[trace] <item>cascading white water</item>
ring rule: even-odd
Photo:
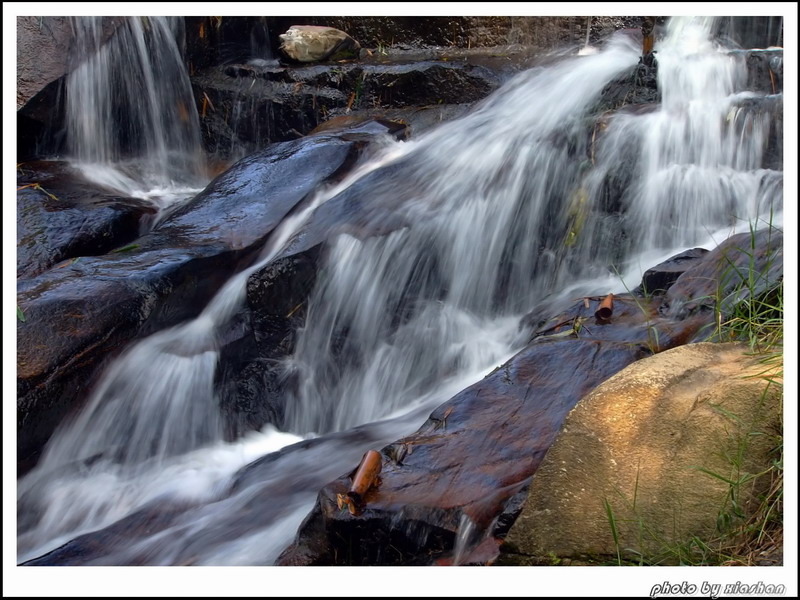
[[[588,270],[563,268],[557,257],[563,246],[562,206],[578,185],[581,159],[573,145],[581,145],[584,115],[609,80],[637,62],[637,48],[626,38],[621,38],[603,54],[523,73],[466,118],[447,125],[421,140],[402,168],[414,196],[395,209],[415,225],[383,237],[364,240],[342,235],[336,242],[324,276],[310,300],[307,322],[288,368],[299,370],[300,391],[287,405],[287,425],[292,431],[321,433],[338,430],[381,417],[412,401],[450,374],[493,363],[518,343],[517,314],[548,291],[558,277],[586,275]],[[578,264],[596,266],[589,251]],[[391,196],[385,193],[381,201],[391,202]]]
[[[758,95],[742,89],[748,77],[743,56],[722,51],[708,36],[714,19],[674,18],[670,23],[669,35],[657,45],[659,89],[663,98],[657,110],[644,114],[622,114],[615,117],[605,139],[597,168],[589,175],[590,198],[596,202],[602,182],[619,163],[619,155],[627,151],[635,156],[634,182],[622,199],[626,232],[630,240],[629,254],[638,254],[653,249],[667,249],[701,243],[714,231],[723,228],[747,230],[748,223],[780,209],[782,199],[782,173],[761,168],[772,116],[767,112],[755,112],[744,107],[743,102]],[[589,238],[584,242],[596,247],[597,240]]]
[[[378,185],[361,201],[382,206],[412,225],[388,234],[364,239],[342,234],[331,242],[331,251],[311,298],[307,319],[287,368],[300,374],[296,397],[288,401],[283,444],[307,433],[338,431],[440,401],[511,354],[525,339],[517,329],[518,317],[544,296],[571,285],[624,286],[606,268],[613,263],[637,263],[644,253],[666,256],[688,246],[710,244],[709,235],[780,211],[782,173],[761,169],[761,152],[769,127],[769,114],[739,109],[744,62],[710,42],[711,20],[673,20],[666,39],[657,44],[662,105],[649,112],[616,114],[598,140],[586,138],[588,113],[605,84],[637,63],[638,49],[624,36],[598,53],[521,74],[465,118],[443,126],[417,142],[401,145],[367,168],[375,175],[385,162],[402,163],[407,183],[403,192]],[[260,263],[233,277],[196,321],[142,340],[111,366],[84,412],[56,434],[37,468],[19,482],[20,505],[29,512],[19,533],[20,556],[29,558],[75,535],[107,524],[160,496],[216,499],[235,469],[254,457],[221,442],[212,379],[217,360],[216,332],[240,304],[247,277],[270,259],[301,225],[309,210],[284,223]],[[603,212],[603,182],[621,167],[633,169],[632,183],[619,201],[623,216]],[[161,564],[179,563],[184,539],[165,533],[150,541]],[[225,559],[212,547],[197,560],[211,564],[249,558],[227,539]],[[233,495],[218,514],[209,505],[203,515],[204,524],[252,499]],[[272,534],[291,538],[292,529],[270,526],[249,536],[259,545]],[[367,174],[362,171],[318,198],[318,204],[344,191]],[[340,464],[328,460],[319,465],[320,486]],[[196,528],[175,529],[175,536],[200,536]],[[283,546],[273,541],[275,555],[258,554],[260,560],[271,561]],[[301,503],[291,511],[293,523],[303,515]],[[298,502],[313,503],[313,493],[298,495]]]
[[[75,46],[73,59],[78,65],[68,75],[66,85],[66,129],[69,154],[89,179],[133,196],[153,199],[162,203],[194,193],[204,184],[203,159],[198,116],[188,76],[176,37],[182,36],[182,19],[166,17],[131,17],[124,20],[105,41],[103,37],[103,17],[72,17]]]
[[[198,317],[187,323],[157,333],[136,344],[110,366],[97,386],[85,408],[72,422],[58,430],[50,440],[36,469],[20,482],[18,493],[41,511],[40,524],[44,529],[22,537],[32,545],[41,541],[39,535],[52,536],[108,523],[163,492],[166,480],[160,474],[186,468],[193,471],[197,464],[192,455],[201,448],[222,446],[222,426],[214,384],[214,376],[219,358],[216,331],[233,316],[243,299],[248,277],[271,260],[319,204],[404,151],[403,147],[395,147],[359,169],[332,189],[320,191],[303,210],[285,220],[273,234],[259,261],[231,278]],[[229,459],[230,451],[222,450],[225,465],[224,476],[218,474],[206,481],[207,487],[175,488],[180,496],[215,495],[215,483],[246,463]],[[66,498],[74,512],[61,513],[58,508]],[[97,491],[107,485],[112,489],[111,500]],[[300,437],[289,434],[286,444],[298,441]]]

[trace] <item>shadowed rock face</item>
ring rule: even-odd
[[[73,30],[68,17],[52,17],[19,16],[17,20],[17,104],[18,110],[51,83],[66,74],[76,63],[70,63],[70,51],[73,45]],[[123,21],[122,17],[108,17],[103,19],[101,38],[105,42]]]
[[[487,536],[503,535],[515,517],[520,493],[538,467],[563,424],[565,417],[582,397],[607,378],[643,357],[685,344],[694,338],[710,336],[714,313],[686,301],[702,296],[721,281],[722,291],[733,289],[735,282],[723,277],[729,264],[748,265],[750,236],[746,234],[732,237],[715,250],[692,260],[696,263],[682,274],[663,296],[639,297],[628,294],[615,297],[612,318],[602,322],[592,318],[601,298],[578,302],[553,318],[527,321],[539,324],[528,347],[491,374],[436,409],[420,430],[382,449],[383,459],[380,484],[365,494],[366,509],[359,517],[338,509],[336,496],[349,490],[352,474],[341,477],[321,489],[315,508],[301,527],[296,542],[281,555],[278,565],[375,564],[428,564],[437,558],[449,560],[464,514]],[[756,268],[771,268],[773,285],[781,280],[780,235],[763,233],[756,236]],[[478,539],[483,565],[498,555],[497,543],[487,555],[487,545]]]
[[[676,280],[702,257],[709,251],[702,248],[695,248],[683,252],[647,270],[643,275],[641,286],[634,291],[634,293],[647,294],[663,294]]]
[[[732,54],[743,56],[747,66],[747,81],[745,89],[768,94],[780,94],[783,90],[783,48],[770,50],[750,50],[736,51]]]
[[[741,234],[730,237],[684,272],[666,292],[661,312],[675,318],[683,318],[713,313],[715,304],[719,300],[723,321],[729,318],[736,303],[747,299],[750,295],[759,296],[770,293],[783,283],[783,233],[775,228],[765,228],[753,235]],[[757,275],[750,286],[744,278],[751,270]]]
[[[82,58],[75,51],[74,31],[69,17],[49,16],[18,16],[17,24],[17,160],[40,158],[44,147],[47,153],[63,151],[64,104],[63,99],[65,76],[80,63]],[[100,44],[106,43],[124,21],[125,17],[103,17],[100,26]]]
[[[99,368],[134,339],[195,316],[232,273],[251,260],[280,221],[322,183],[344,175],[374,134],[360,133],[348,138],[344,135],[321,135],[274,146],[244,159],[209,184],[206,189],[168,217],[152,232],[138,239],[130,251],[90,257],[18,282],[17,302],[27,319],[18,326],[18,459],[21,472],[31,467],[57,424],[86,398]]]
[[[287,380],[279,362],[293,353],[297,331],[305,322],[308,297],[315,284],[323,250],[320,244],[303,252],[277,259],[251,275],[247,283],[246,303],[221,337],[224,339],[217,376],[217,387],[226,425],[226,438],[233,440],[248,431],[257,430],[267,423],[279,424],[283,422],[286,390],[295,380]]]
[[[433,113],[440,118],[450,118],[459,112],[458,107],[481,100],[498,87],[501,79],[497,71],[460,60],[451,62],[424,60],[413,62],[373,63],[354,61],[288,66],[271,63],[248,65],[236,64],[207,69],[191,79],[200,108],[201,126],[207,149],[219,156],[224,157],[271,142],[291,140],[307,134],[331,117],[355,114],[367,114],[377,117],[408,119],[415,134],[426,128],[426,114]]]

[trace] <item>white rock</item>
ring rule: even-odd
[[[294,25],[287,32],[279,36],[281,43],[280,49],[287,57],[300,62],[311,62],[320,61],[341,56],[356,56],[361,46],[345,32],[334,28],[320,26]]]

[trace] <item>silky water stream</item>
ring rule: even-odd
[[[331,189],[321,190],[305,209],[285,220],[270,239],[257,264],[233,276],[196,319],[139,341],[109,366],[79,417],[57,430],[37,467],[18,482],[18,561],[26,562],[84,533],[105,529],[122,532],[149,515],[163,524],[95,555],[82,564],[245,564],[270,565],[289,543],[322,485],[354,467],[366,449],[377,448],[417,428],[429,411],[519,351],[529,336],[518,327],[520,316],[544,298],[623,291],[636,285],[643,270],[686,247],[713,246],[734,231],[747,231],[751,223],[781,223],[783,172],[763,168],[771,114],[752,109],[744,60],[711,40],[713,19],[675,18],[657,45],[661,102],[648,111],[624,111],[612,117],[597,147],[585,148],[587,120],[605,85],[637,64],[640,48],[626,35],[614,36],[599,53],[572,57],[519,74],[462,119],[445,124],[416,141],[391,143],[377,158]],[[365,240],[343,233],[329,240],[330,253],[320,273],[294,353],[282,366],[301,383],[287,398],[285,421],[225,443],[213,380],[220,354],[212,340],[242,302],[247,278],[281,251],[318,207],[366,180],[363,202],[378,204],[410,225]],[[632,174],[613,214],[603,208],[604,182],[622,167]],[[414,191],[401,194],[380,182],[382,170],[401,165]],[[280,449],[254,479],[239,469]],[[470,522],[464,522],[464,538],[475,534]],[[464,540],[457,540],[456,557],[463,553]]]

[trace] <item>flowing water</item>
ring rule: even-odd
[[[771,115],[752,108],[743,57],[726,52],[709,39],[712,19],[673,19],[666,38],[657,44],[662,104],[650,111],[620,111],[587,140],[588,115],[607,83],[637,64],[639,49],[627,36],[617,36],[599,53],[570,58],[522,73],[460,120],[442,126],[416,142],[397,143],[332,190],[321,191],[308,208],[284,222],[257,264],[233,277],[197,319],[139,342],[111,365],[81,415],[56,433],[37,467],[19,483],[19,560],[34,557],[81,533],[101,528],[150,503],[187,503],[190,507],[167,528],[108,554],[107,564],[270,564],[290,541],[321,485],[351,469],[363,454],[417,428],[431,409],[511,356],[528,338],[518,327],[519,317],[539,301],[560,294],[620,292],[637,284],[641,271],[687,246],[711,246],[760,218],[781,223],[782,172],[761,168]],[[385,235],[363,239],[343,234],[332,240],[330,254],[310,298],[308,313],[293,356],[283,366],[301,383],[287,403],[286,421],[232,443],[223,442],[213,382],[219,355],[214,336],[241,304],[247,277],[281,250],[317,206],[348,191],[358,182],[367,201],[412,225]],[[295,441],[319,436],[309,453],[286,452],[261,470],[261,480],[231,487],[233,473],[258,457]],[[605,184],[623,170],[631,179],[612,211],[607,205]],[[401,192],[380,182],[384,168],[401,165],[409,188]],[[267,497],[275,501],[245,528],[235,522],[237,514]],[[466,540],[482,538],[465,521],[456,554],[460,561],[468,550]]]
[[[205,185],[198,113],[179,44],[183,34],[183,19],[171,17],[131,17],[124,20],[106,41],[103,32],[103,17],[72,17],[74,38],[77,42],[71,60],[79,65],[68,74],[66,85],[66,124],[68,152],[74,162],[90,180],[133,197],[148,199],[161,208],[197,193]]]

